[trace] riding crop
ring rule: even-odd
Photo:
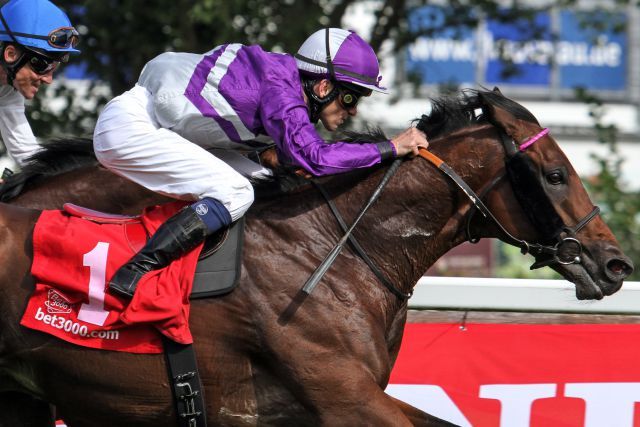
[[[370,207],[377,199],[390,179],[395,173],[404,159],[398,157],[392,164],[383,177],[378,186],[372,194],[367,202],[363,207],[351,226],[340,240],[311,275],[304,285],[302,289],[306,294],[310,294],[331,266],[342,250],[359,221]]]

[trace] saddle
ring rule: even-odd
[[[199,258],[195,273],[191,299],[197,299],[218,296],[229,293],[237,286],[240,276],[242,248],[244,233],[244,217],[229,226],[208,237]],[[66,213],[93,222],[105,224],[123,224],[129,247],[135,252],[139,251],[146,242],[148,237],[138,215],[133,216],[105,213],[69,203],[65,203],[63,209]]]

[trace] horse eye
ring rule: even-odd
[[[548,173],[546,177],[547,181],[552,185],[556,185],[560,184],[564,182],[564,175],[559,171],[553,171],[549,173]]]

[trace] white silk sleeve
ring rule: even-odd
[[[24,98],[10,86],[4,85],[0,87],[0,134],[8,153],[19,165],[23,165],[26,159],[41,148],[36,139],[25,115]]]

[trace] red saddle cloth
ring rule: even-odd
[[[185,205],[183,201],[145,209],[141,217],[120,223],[101,223],[84,219],[59,210],[43,211],[35,227],[33,240],[34,258],[31,272],[36,280],[36,286],[21,321],[22,326],[48,333],[71,343],[94,348],[137,353],[159,353],[163,351],[160,333],[179,343],[192,343],[192,337],[188,326],[190,294],[197,261],[202,245],[164,269],[148,273],[140,280],[136,293],[130,302],[106,291],[106,285],[119,266],[125,263],[139,248],[146,234],[151,235],[167,219]]]

